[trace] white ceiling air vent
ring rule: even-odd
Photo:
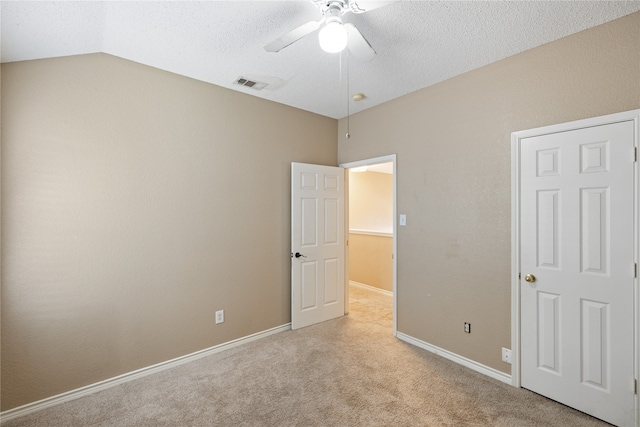
[[[241,76],[234,82],[235,84],[248,87],[253,89],[256,90],[261,90],[268,86],[268,84],[267,83],[250,80],[246,78]]]

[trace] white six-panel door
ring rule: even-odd
[[[341,316],[345,313],[344,289],[345,285],[345,201],[344,168],[297,163],[292,163],[292,240],[291,244],[292,274],[292,330]]]
[[[520,140],[520,337],[521,386],[529,389],[616,425],[626,426],[635,425],[634,356],[634,121],[616,123],[530,137]]]

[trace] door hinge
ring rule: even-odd
[[[634,162],[637,162],[638,158],[638,148],[636,147],[634,147]]]
[[[638,276],[638,267],[637,263],[634,263],[634,278],[637,278]]]
[[[518,280],[521,280],[521,274],[519,271],[518,276]]]
[[[634,394],[638,394],[638,383],[637,379],[633,379],[632,388],[633,388],[633,392]]]

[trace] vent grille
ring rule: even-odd
[[[238,85],[247,87],[251,88],[255,90],[261,90],[268,86],[268,84],[267,83],[250,80],[241,76],[237,79],[234,83]]]

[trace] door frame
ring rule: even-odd
[[[393,253],[392,272],[392,328],[393,336],[397,336],[397,260],[398,256],[397,251],[397,171],[396,153],[390,155],[339,164],[339,166],[347,169],[364,166],[368,166],[383,163],[387,163],[391,162],[393,166],[392,201],[393,205],[393,211],[392,215],[393,221],[393,238],[392,249]],[[348,300],[349,296],[348,285],[349,260],[348,251],[345,251],[345,315],[348,310]],[[345,204],[345,235],[349,236],[349,222],[348,213],[349,187],[347,183],[347,188]],[[348,174],[345,174],[345,180],[348,184]]]
[[[511,334],[512,386],[521,387],[521,380],[520,347],[521,343],[520,328],[520,271],[520,192],[520,151],[522,140],[530,137],[628,121],[634,121],[634,144],[636,155],[634,166],[634,260],[637,270],[640,263],[640,222],[639,218],[640,208],[640,182],[638,162],[638,149],[640,137],[640,109],[624,112],[520,131],[512,133],[511,138],[511,195],[511,253],[512,257],[511,266]],[[637,382],[640,372],[640,292],[638,272],[634,280],[634,377]],[[636,424],[640,423],[640,394],[636,393],[635,406]],[[634,154],[629,152],[630,158]]]

